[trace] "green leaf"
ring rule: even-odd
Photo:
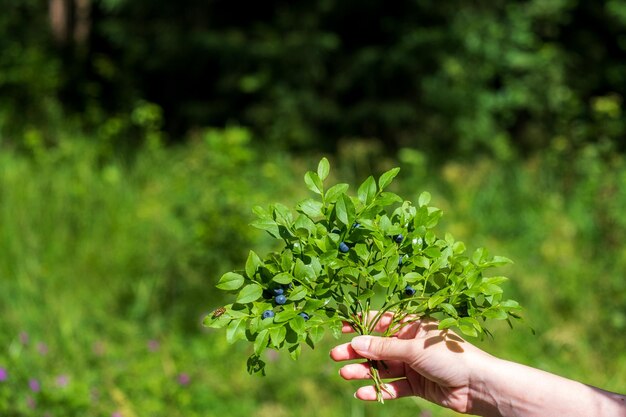
[[[293,360],[297,360],[299,357],[301,353],[301,346],[298,344],[289,348],[289,352],[291,357]]]
[[[490,319],[502,320],[506,320],[508,318],[508,314],[503,310],[499,308],[490,308],[485,310],[481,313],[483,317]]]
[[[376,198],[375,202],[377,206],[384,207],[393,204],[393,203],[402,202],[403,200],[401,197],[394,193],[388,192],[383,192]]]
[[[284,310],[284,311],[277,313],[274,319],[275,324],[276,323],[281,323],[286,322],[290,320],[298,314],[295,310]]]
[[[410,272],[404,275],[404,279],[408,282],[412,283],[418,280],[423,278],[422,275],[416,272]]]
[[[338,198],[348,190],[349,186],[349,185],[344,183],[340,183],[333,186],[328,189],[325,195],[325,201],[328,203],[332,203],[336,202]]]
[[[300,316],[296,315],[296,316],[292,318],[289,322],[289,326],[299,335],[303,334],[305,330],[305,320]]]
[[[465,324],[463,324],[459,323],[458,327],[461,332],[467,336],[476,337],[478,336],[478,333],[476,329],[472,326]]]
[[[297,210],[303,213],[312,219],[316,219],[322,217],[323,217],[323,204],[320,202],[313,199],[307,199],[300,202],[297,207]]]
[[[297,286],[290,292],[288,298],[293,301],[297,301],[302,299],[306,297],[308,293],[306,287],[302,286]]]
[[[260,359],[260,357],[256,355],[252,355],[248,358],[247,363],[247,370],[249,374],[260,373],[261,373],[261,375],[265,376],[265,365],[266,365],[264,361]]]
[[[211,328],[221,328],[225,326],[229,323],[232,318],[224,314],[217,316],[211,314],[206,316],[203,320],[203,326]]]
[[[321,195],[323,192],[323,185],[321,180],[317,173],[309,171],[305,175],[304,180],[307,186],[307,188],[317,194]]]
[[[373,200],[376,195],[376,183],[373,177],[370,176],[362,183],[357,192],[359,200],[365,205],[367,205]]]
[[[379,189],[382,190],[388,186],[393,180],[396,177],[400,170],[400,168],[396,167],[382,174],[379,179]]]
[[[355,219],[355,208],[353,203],[349,196],[343,194],[337,201],[335,208],[336,210],[338,220],[342,222],[345,225],[349,227],[351,226]]]
[[[329,162],[327,158],[323,157],[320,161],[317,168],[317,173],[319,178],[323,181],[326,179],[329,173],[330,167]]]
[[[229,343],[233,343],[238,340],[245,339],[246,320],[242,319],[237,320],[233,320],[227,327],[226,334],[226,338]]]
[[[242,275],[232,272],[228,272],[221,277],[216,287],[223,290],[230,291],[237,290],[242,286],[244,282],[244,278]]]
[[[488,251],[484,248],[480,248],[476,249],[472,256],[472,262],[476,265],[478,266],[485,262],[485,261],[488,256]]]
[[[296,261],[296,265],[294,271],[295,277],[299,280],[304,282],[308,282],[315,279],[315,272],[311,266],[305,265],[301,259],[297,258]]]
[[[444,312],[450,316],[455,317],[458,315],[456,309],[451,304],[447,303],[441,303],[440,305],[439,303],[439,308],[441,308]]]
[[[270,335],[268,329],[263,329],[265,330],[262,330],[258,333],[254,342],[254,351],[256,355],[260,355],[267,347],[269,340]]]
[[[280,238],[280,234],[278,225],[273,219],[269,218],[264,218],[262,219],[258,219],[252,222],[250,225],[258,229],[265,230],[271,235],[276,238]]]
[[[440,321],[438,327],[439,330],[447,329],[453,326],[457,326],[457,319],[452,317],[448,317]]]
[[[293,221],[293,217],[290,209],[284,205],[279,203],[275,203],[272,207],[273,214],[277,224],[282,225],[290,229]]]
[[[288,249],[284,251],[284,252],[281,256],[281,268],[286,271],[290,271],[293,264],[293,256],[292,252]]]
[[[314,326],[316,327],[312,327],[309,331],[309,336],[313,343],[317,343],[323,338],[324,330],[323,326]]]
[[[238,296],[236,302],[241,304],[245,304],[256,300],[261,297],[263,289],[260,285],[256,284],[250,284],[244,287],[243,287]]]
[[[503,256],[494,256],[490,263],[491,265],[496,266],[503,266],[508,264],[512,264],[513,262],[512,260]]]
[[[366,245],[362,243],[357,243],[354,248],[357,255],[361,260],[365,262],[369,257],[370,252],[369,251]]]
[[[447,295],[443,294],[435,294],[429,298],[427,304],[429,309],[433,309],[441,303],[447,298]]]
[[[270,336],[272,345],[278,349],[285,339],[287,330],[284,326],[279,326],[277,327],[273,327],[269,329]]]
[[[286,285],[290,284],[293,280],[293,276],[288,273],[284,272],[276,275],[271,280],[277,283]]]
[[[263,263],[257,254],[251,250],[248,256],[245,267],[246,275],[251,279],[253,278],[257,270]]]
[[[418,199],[418,204],[420,207],[425,206],[430,202],[431,198],[431,194],[428,192],[425,191],[421,193]]]

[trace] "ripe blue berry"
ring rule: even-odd
[[[301,317],[306,321],[308,321],[310,318],[308,314],[304,312],[300,312],[302,313],[297,314]]]
[[[356,228],[360,228],[361,225],[359,224],[361,223],[355,222],[352,227],[356,229]]]
[[[285,304],[287,300],[285,296],[286,295],[279,294],[281,295],[277,295],[274,299],[276,303],[276,304],[280,305],[284,305]]]
[[[275,315],[274,311],[272,310],[265,310],[262,314],[262,319],[273,318]]]
[[[343,253],[345,253],[349,251],[349,247],[345,242],[341,242],[339,245],[339,251]]]
[[[276,296],[280,295],[284,293],[284,288],[281,286],[277,286],[279,287],[275,287],[271,288],[271,291],[274,296]]]
[[[411,296],[415,295],[416,291],[414,288],[409,285],[407,285],[404,290],[405,295],[410,296]]]
[[[394,237],[395,242],[400,243],[402,242],[404,238],[402,234],[399,234]]]

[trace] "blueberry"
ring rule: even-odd
[[[275,287],[271,288],[271,291],[274,296],[276,296],[280,295],[284,293],[284,288],[281,286],[277,286],[279,287]]]
[[[272,310],[265,310],[262,314],[262,319],[273,318],[275,315],[274,311]]]
[[[395,236],[394,237],[395,242],[400,243],[403,241],[404,237],[402,234],[399,234]]]
[[[349,247],[345,242],[341,242],[339,245],[339,251],[343,253],[345,253],[349,251]]]
[[[278,305],[283,305],[285,304],[287,300],[285,296],[285,295],[280,294],[275,297],[274,300]]]
[[[402,266],[404,257],[406,256],[404,255],[400,256],[400,257],[398,261],[398,266]]]
[[[405,295],[410,296],[411,296],[415,295],[416,291],[414,288],[409,285],[407,285],[404,290]]]
[[[310,318],[308,314],[304,312],[300,312],[302,313],[297,314],[301,317],[306,321],[308,321]]]
[[[361,223],[355,222],[352,227],[355,229],[358,228],[360,228],[361,225],[359,224]]]

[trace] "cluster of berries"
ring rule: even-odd
[[[263,291],[263,297],[267,299],[273,299],[275,304],[279,306],[286,304],[287,300],[285,293],[288,290],[293,287],[293,284],[277,286],[271,288]],[[262,312],[262,319],[272,318],[275,316],[275,312],[269,309]],[[305,321],[309,320],[310,316],[304,312],[298,313]]]

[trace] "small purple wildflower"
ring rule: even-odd
[[[159,349],[160,345],[158,341],[154,339],[152,339],[148,341],[148,348],[151,352],[155,352]]]
[[[21,332],[19,336],[20,343],[24,345],[27,345],[29,342],[29,334],[26,332]]]
[[[6,369],[2,367],[0,367],[0,382],[3,382],[7,380],[8,378],[8,373]]]
[[[69,383],[69,376],[64,374],[57,376],[56,381],[57,386],[61,388],[62,388],[66,387]]]
[[[42,389],[41,388],[39,381],[36,379],[30,379],[29,382],[29,388],[34,392],[38,392]]]
[[[37,351],[38,351],[40,355],[44,356],[48,354],[48,347],[45,343],[41,342],[37,344]]]
[[[185,386],[189,384],[191,379],[188,373],[180,373],[178,377],[178,381],[180,385]]]

